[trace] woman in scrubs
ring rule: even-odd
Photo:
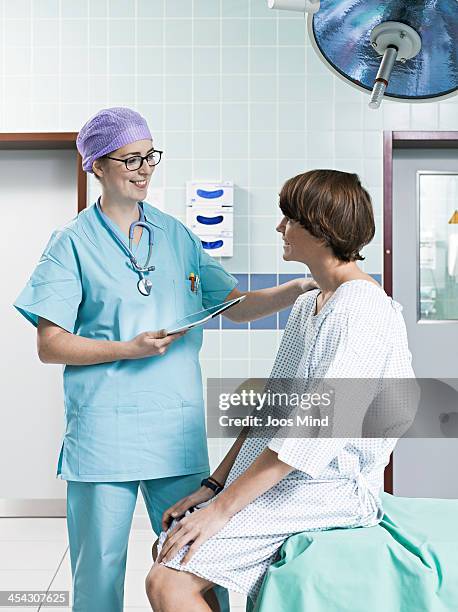
[[[57,472],[59,477],[67,481],[67,515],[74,594],[73,610],[79,612],[122,611],[128,537],[138,492],[140,486],[155,534],[161,532],[161,518],[166,508],[195,489],[209,473],[201,375],[198,356],[202,341],[201,328],[167,337],[164,329],[188,314],[241,295],[235,287],[237,280],[204,252],[198,238],[179,221],[144,202],[152,175],[162,155],[155,147],[146,121],[134,110],[118,107],[101,110],[85,124],[76,138],[85,171],[95,174],[101,185],[102,197],[61,229],[54,232],[32,276],[14,305],[38,330],[38,352],[42,362],[63,364],[66,426]],[[225,313],[231,320],[244,321],[265,316],[291,305],[301,293],[316,285],[302,278],[278,287],[248,293],[245,301]],[[151,241],[153,270],[139,274],[128,255],[130,224],[140,221],[148,225],[134,227],[132,250],[139,265],[145,265]],[[149,295],[139,284],[143,275],[151,284]],[[227,609],[227,592],[220,592],[221,610]],[[189,281],[192,273],[199,283]]]
[[[315,170],[292,178],[286,182],[280,194],[280,206],[284,216],[277,229],[284,241],[283,259],[305,263],[321,287],[298,298],[290,315],[268,385],[290,380],[294,389],[309,393],[323,389],[319,381],[329,379],[335,392],[333,406],[329,410],[325,401],[318,407],[319,415],[328,414],[331,430],[324,423],[319,434],[286,426],[243,431],[213,475],[213,481],[170,507],[163,516],[163,531],[159,540],[159,555],[147,581],[148,596],[155,612],[174,612],[180,608],[179,601],[188,601],[187,612],[210,610],[203,595],[216,584],[242,593],[255,602],[266,572],[288,536],[302,531],[373,526],[384,516],[380,498],[384,472],[397,438],[384,436],[395,423],[384,421],[376,437],[357,438],[358,427],[372,402],[372,380],[414,378],[401,309],[372,278],[358,267],[359,252],[374,236],[374,220],[370,198],[356,175],[329,170]],[[416,399],[416,385],[412,381],[409,394],[397,395],[391,413],[405,431],[410,426]],[[341,394],[345,389],[338,379],[350,379],[350,397]],[[305,411],[293,411],[287,415],[293,419]]]

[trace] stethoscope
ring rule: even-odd
[[[134,269],[140,276],[137,287],[141,295],[145,296],[149,296],[151,292],[153,284],[144,274],[155,270],[155,266],[149,266],[151,258],[154,241],[154,232],[152,227],[146,218],[141,203],[139,203],[140,219],[130,225],[129,232],[129,246],[127,246],[120,235],[118,230],[108,216],[101,210],[100,197],[97,201],[96,206],[102,221],[108,231],[115,239],[120,246],[126,251]],[[134,231],[136,227],[143,227],[148,233],[148,255],[145,263],[142,267],[138,262],[132,250],[133,246]]]

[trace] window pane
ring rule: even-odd
[[[418,311],[420,320],[437,320],[447,321],[458,320],[458,173],[444,173],[418,172],[418,203],[420,230],[419,255],[419,304]]]

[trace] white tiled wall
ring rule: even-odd
[[[368,96],[339,81],[318,59],[307,40],[306,24],[301,14],[268,10],[265,0],[19,0],[0,0],[0,89],[0,131],[76,131],[101,107],[120,105],[133,106],[147,117],[157,146],[165,150],[165,157],[154,177],[156,186],[165,190],[165,210],[183,219],[186,179],[232,179],[236,185],[235,256],[224,261],[225,268],[234,273],[302,273],[302,265],[281,261],[279,241],[274,230],[278,216],[278,191],[283,181],[296,173],[319,166],[358,172],[373,197],[378,228],[375,240],[365,250],[364,270],[375,275],[382,270],[382,130],[387,129],[458,129],[458,99],[415,105],[385,102],[377,112],[367,108]],[[204,375],[260,375],[268,372],[280,335],[280,331],[207,331],[203,354]],[[91,180],[89,197],[94,200],[99,187]],[[243,360],[236,356],[243,345]]]
[[[1,90],[0,129],[4,131],[77,131],[87,118],[103,106],[132,105],[147,117],[157,143],[167,154],[155,177],[156,186],[165,188],[166,210],[184,218],[184,182],[192,178],[233,179],[237,186],[236,256],[224,263],[231,272],[296,272],[302,269],[296,264],[282,262],[274,229],[277,213],[277,194],[282,182],[294,173],[318,166],[357,171],[373,195],[377,218],[381,219],[382,129],[458,129],[457,98],[442,102],[413,105],[385,102],[381,111],[367,109],[367,96],[343,83],[328,71],[310,47],[302,14],[268,10],[266,0],[52,0],[12,2],[1,0]],[[381,233],[367,252],[366,271],[373,273],[381,272]],[[98,188],[91,184],[91,198]]]

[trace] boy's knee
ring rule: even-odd
[[[162,566],[155,564],[151,569],[148,574],[145,580],[145,585],[146,593],[151,604],[154,608],[155,604],[159,608],[160,597],[161,599],[161,593],[163,593],[165,584],[164,585],[163,574],[160,570],[163,569]]]
[[[155,563],[146,577],[145,584],[146,592],[153,609],[162,609],[163,607],[173,609],[173,604],[177,601],[187,597],[196,597],[201,595],[207,588],[201,584],[201,580],[187,573],[168,568],[160,564]]]

